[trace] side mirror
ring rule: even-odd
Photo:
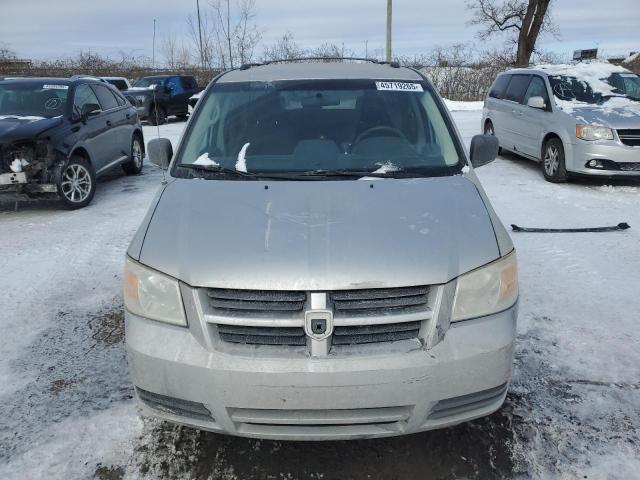
[[[543,98],[539,96],[535,96],[528,99],[527,106],[538,109],[542,109],[542,110],[546,109],[546,104]]]
[[[167,170],[171,161],[173,154],[173,150],[171,142],[165,138],[156,138],[149,141],[147,149],[148,156],[151,162],[164,170]]]
[[[81,121],[86,122],[88,118],[97,114],[101,111],[101,109],[100,105],[96,104],[89,103],[83,105],[81,111]]]
[[[477,135],[472,138],[470,150],[470,158],[472,166],[475,168],[485,165],[495,160],[498,155],[499,149],[499,141],[494,135]]]

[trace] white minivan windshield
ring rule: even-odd
[[[182,166],[194,172],[196,166],[255,173],[308,173],[337,172],[368,173],[390,176],[424,176],[449,175],[459,171],[463,164],[452,130],[427,85],[420,82],[390,82],[367,80],[298,80],[275,82],[217,83],[203,99],[176,159],[177,168]]]

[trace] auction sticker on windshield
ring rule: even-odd
[[[421,92],[423,92],[423,88],[421,84],[417,83],[401,82],[391,82],[377,81],[376,86],[377,90],[396,91]]]
[[[54,89],[67,90],[69,87],[67,85],[53,84],[47,85],[49,84],[46,84],[41,88],[46,89]]]

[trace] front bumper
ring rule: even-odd
[[[406,434],[448,426],[490,414],[502,405],[511,375],[517,311],[515,306],[499,314],[452,324],[443,341],[428,350],[419,348],[404,352],[380,349],[357,355],[331,355],[319,358],[286,358],[248,353],[241,355],[208,350],[195,338],[190,329],[163,324],[126,313],[126,340],[131,373],[145,412],[169,421],[212,431],[248,437],[290,440],[325,440],[381,437]]]
[[[615,140],[611,141],[590,142],[577,140],[575,144],[569,145],[571,151],[566,154],[566,166],[568,171],[580,174],[602,176],[606,177],[611,176],[632,176],[640,177],[640,147],[627,146]],[[584,165],[591,160],[602,160],[610,162],[615,162],[617,168],[607,168],[603,169],[589,168]]]

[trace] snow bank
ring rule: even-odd
[[[443,100],[449,111],[473,111],[482,110],[484,102],[480,101],[455,101],[444,98]]]

